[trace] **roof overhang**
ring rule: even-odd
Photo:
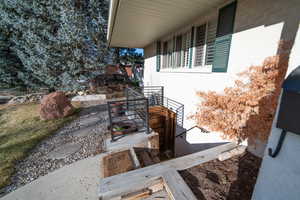
[[[226,0],[111,0],[110,3],[108,31],[107,39],[110,47],[142,48],[146,46],[161,37],[189,23],[197,17],[203,15],[209,10],[217,7],[222,3],[226,2]]]

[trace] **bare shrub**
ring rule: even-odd
[[[291,42],[285,41],[280,41],[278,49],[278,54],[274,56],[266,58],[261,66],[250,66],[246,71],[238,74],[239,78],[235,83],[233,87],[228,87],[224,89],[223,93],[217,93],[213,91],[205,92],[197,92],[197,95],[202,98],[202,100],[197,109],[196,113],[190,116],[189,118],[194,119],[198,125],[206,127],[212,131],[218,131],[223,132],[224,138],[238,140],[239,142],[246,139],[252,139],[256,138],[262,140],[266,140],[268,137],[276,109],[279,93],[280,95],[281,85],[284,79],[288,65],[289,55],[289,51],[292,45]]]

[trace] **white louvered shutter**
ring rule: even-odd
[[[215,43],[217,27],[217,20],[216,18],[208,22],[207,30],[206,51],[205,65],[212,65],[214,60],[214,53]]]

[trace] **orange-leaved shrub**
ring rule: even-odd
[[[224,138],[236,140],[240,142],[246,139],[252,140],[255,139],[266,140],[269,134],[272,123],[275,113],[278,99],[281,89],[281,85],[284,79],[288,65],[289,55],[288,51],[290,48],[289,42],[281,41],[279,44],[278,55],[266,58],[261,66],[250,66],[246,71],[238,74],[239,78],[235,83],[233,87],[228,87],[224,89],[223,93],[218,93],[213,91],[205,92],[197,92],[197,95],[203,99],[198,106],[196,113],[188,117],[194,119],[199,126],[204,126],[212,131],[219,131],[223,133]]]

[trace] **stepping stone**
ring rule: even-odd
[[[95,125],[91,126],[83,127],[77,130],[72,132],[73,133],[69,133],[72,134],[74,136],[78,137],[82,137],[87,136],[92,133],[92,131],[96,128],[98,127]]]
[[[97,116],[91,116],[89,117],[88,117],[80,119],[79,123],[84,125],[86,126],[90,125],[95,124],[101,121],[101,118]]]
[[[63,159],[75,153],[80,150],[81,146],[80,144],[68,143],[66,144],[61,146],[48,153],[49,158],[54,159]]]

